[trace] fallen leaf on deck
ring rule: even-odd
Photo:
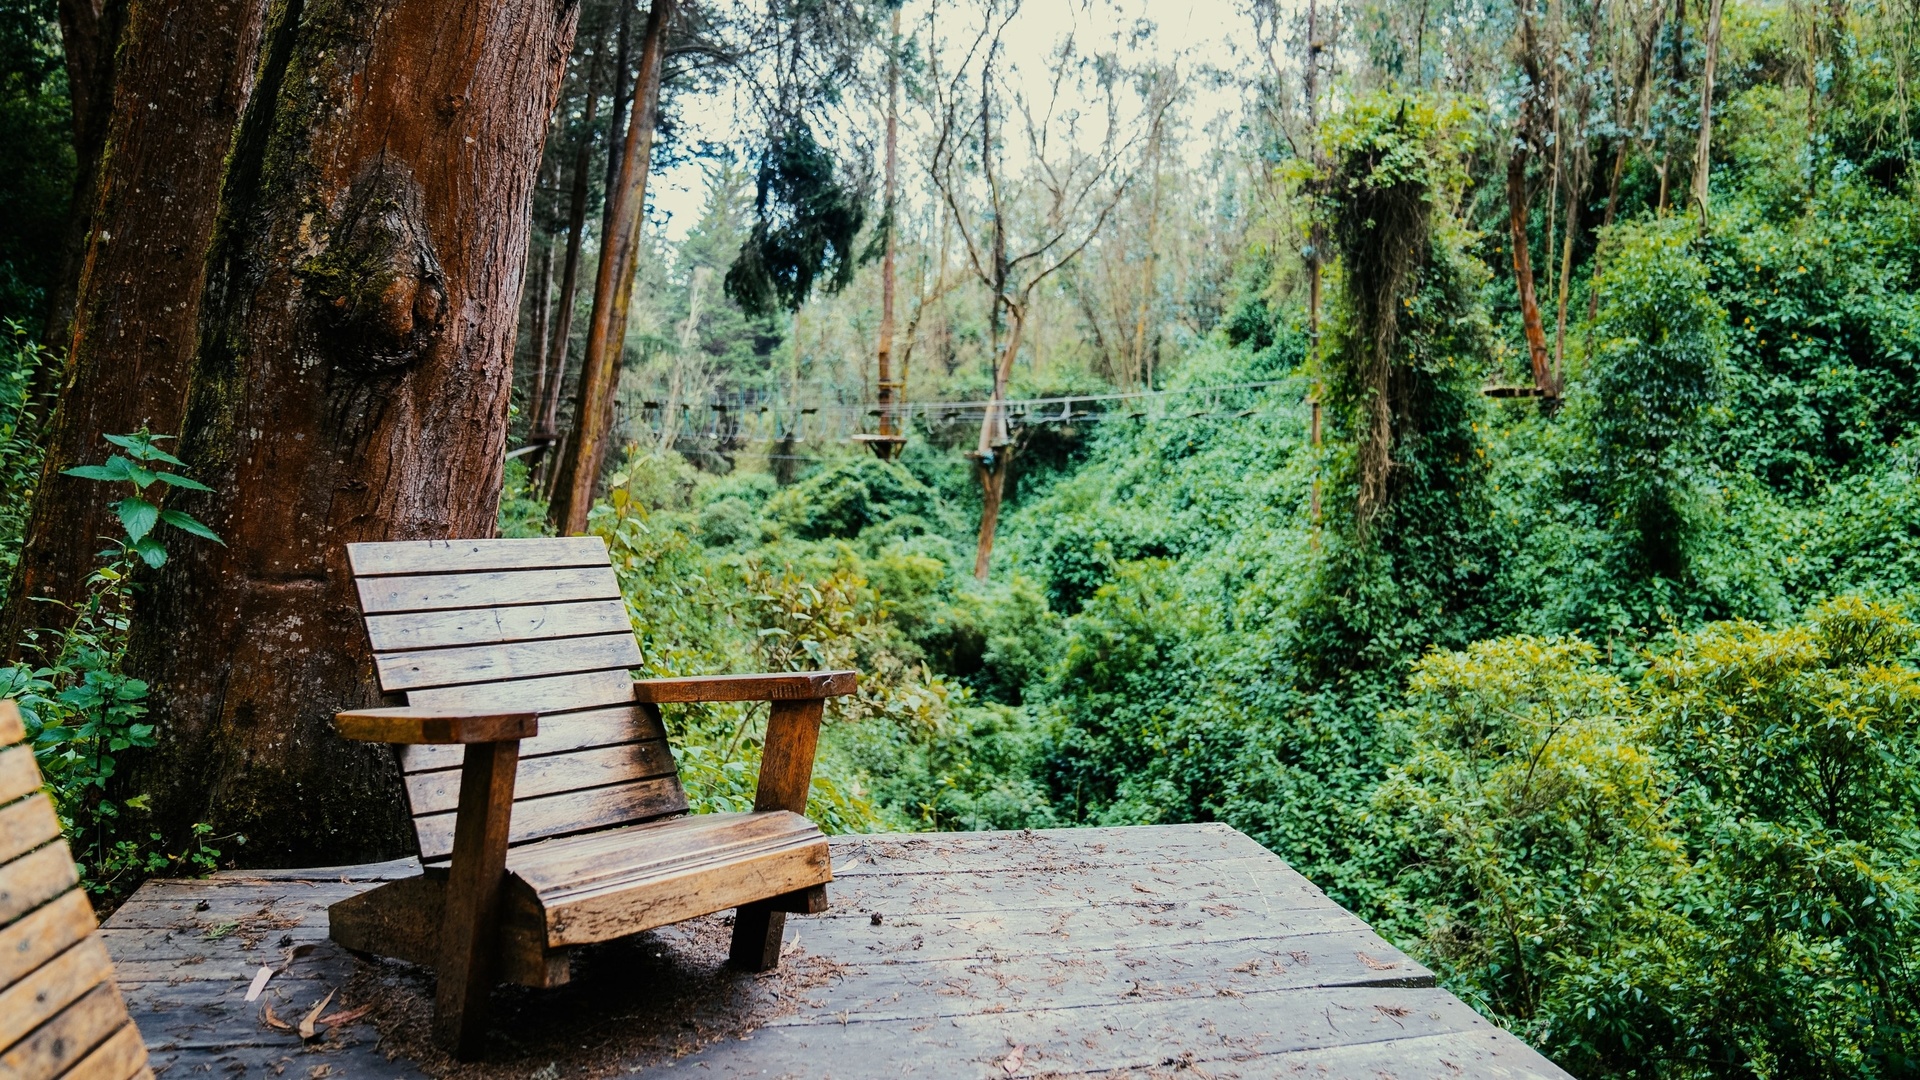
[[[320,1018],[318,1023],[333,1027],[344,1025],[360,1018],[372,1010],[373,1006],[369,1004],[350,1010],[336,1012]]]
[[[293,1031],[292,1025],[280,1019],[273,1011],[270,1003],[264,1005],[262,1019],[270,1027],[276,1030],[287,1031]]]
[[[316,1023],[322,1012],[334,997],[335,991],[330,990],[321,1001],[308,1012],[299,1025],[299,1035],[304,1040],[313,1040],[316,1036]]]
[[[1397,962],[1388,962],[1377,959],[1364,952],[1355,952],[1356,957],[1362,964],[1372,970],[1380,971],[1393,970],[1399,966]]]
[[[245,1001],[250,1002],[257,1000],[274,973],[274,969],[268,966],[261,966],[254,976],[245,997]]]
[[[305,943],[292,946],[287,949],[284,959],[278,970],[283,974],[289,971],[295,959],[308,955],[317,947],[314,943]]]
[[[997,1063],[1007,1076],[1012,1076],[1020,1070],[1024,1062],[1024,1046],[1016,1045],[1006,1057]]]

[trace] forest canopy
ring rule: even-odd
[[[527,143],[522,262],[484,277],[518,319],[498,326],[497,438],[469,455],[485,493],[460,519],[510,537],[588,531],[607,540],[650,675],[858,667],[860,692],[831,708],[809,811],[828,830],[991,829],[1222,821],[1246,832],[1442,976],[1444,986],[1581,1077],[1875,1077],[1920,1073],[1920,256],[1920,150],[1909,114],[1920,27],[1910,6],[1781,0],[1472,2],[1221,0],[1186,25],[1143,4],[875,3],[659,4],[582,0],[543,143]],[[144,876],[339,848],[347,831],[265,835],[250,807],[144,789],[174,730],[154,644],[217,551],[246,545],[254,474],[239,470],[221,330],[152,430],[73,428],[93,316],[67,253],[93,161],[54,4],[0,2],[0,141],[27,168],[0,181],[0,476],[9,658],[0,695],[20,697],[94,893],[109,903]],[[342,309],[386,335],[389,285],[410,281],[395,366],[432,340],[459,267],[402,180],[383,176],[337,234],[381,237]],[[676,756],[696,811],[751,807],[766,713],[722,703],[669,709]],[[38,578],[56,498],[82,499],[111,546]],[[260,238],[215,286],[270,280],[275,248]],[[334,287],[318,260],[289,273],[295,300]],[[67,581],[60,605],[28,605],[23,582]]]

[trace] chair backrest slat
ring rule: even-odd
[[[444,610],[367,616],[365,622],[375,652],[386,652],[629,632],[631,628],[624,600],[609,599],[578,602]]]
[[[541,735],[522,744],[510,842],[517,845],[553,836],[685,813],[687,805],[656,709],[633,701],[630,670],[642,661],[603,542],[598,537],[361,544],[348,547],[382,689],[405,694],[411,706],[432,709],[527,709],[541,712]],[[462,749],[451,745],[402,747],[400,759],[423,860],[436,861],[450,855]]]
[[[470,573],[419,574],[376,578],[355,578],[363,613],[372,614],[450,610],[619,598],[620,593],[610,565]]]

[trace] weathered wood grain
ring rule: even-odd
[[[0,867],[0,926],[9,923],[78,884],[77,869],[65,845],[60,842],[41,847]]]
[[[604,786],[638,778],[662,777],[676,773],[675,762],[664,740],[652,740],[535,758],[522,757],[515,785],[516,798],[523,799]],[[460,772],[455,768],[408,774],[406,784],[412,810],[415,815],[437,813],[452,809],[457,802]]]
[[[127,1013],[120,994],[113,981],[103,981],[96,984],[54,1016],[0,1054],[0,1076],[13,1080],[51,1080],[66,1072],[126,1023]]]
[[[81,890],[74,889],[0,929],[0,987],[10,986],[41,965],[59,955],[92,932],[95,925],[92,909]]]
[[[10,746],[24,740],[25,734],[23,721],[16,702],[10,699],[0,699],[0,747]]]
[[[486,571],[574,566],[587,567],[606,566],[608,558],[605,541],[596,536],[528,539],[476,539],[354,543],[346,545],[349,562],[356,576]]]
[[[1220,825],[1128,829],[831,838],[835,910],[820,916],[790,915],[785,968],[827,970],[798,1000],[771,1001],[746,1038],[729,1037],[680,1059],[634,1061],[642,1076],[997,1077],[1168,1075],[1434,1080],[1477,1076],[1566,1080],[1565,1074],[1431,984],[1432,974],[1338,907],[1279,860]],[[156,1064],[179,1076],[237,1061],[266,1072],[299,1052],[296,1038],[266,1030],[242,999],[252,970],[283,952],[270,937],[249,951],[239,940],[268,916],[296,916],[307,924],[284,932],[310,942],[328,903],[410,867],[332,868],[307,882],[226,875],[195,882],[151,882],[108,923],[107,946],[140,981],[128,983],[137,1019],[157,1032]],[[333,942],[324,942],[267,989],[281,1015],[309,1007],[345,978],[353,963]],[[583,835],[512,849],[507,860],[547,865],[558,879],[620,845]],[[333,1075],[410,1076],[405,1061],[382,1062],[368,1032],[348,1032],[336,1049],[294,1061],[332,1063]],[[661,858],[699,848],[666,842],[671,829],[738,827],[691,818],[652,826]],[[242,929],[210,941],[204,930],[238,919]],[[550,1050],[562,1075],[570,1073],[564,1045]],[[515,1045],[543,1034],[510,1029]],[[742,990],[773,985],[742,975]]]
[[[334,727],[345,738],[367,741],[403,744],[469,744],[514,741],[532,737],[538,733],[538,713],[533,711],[508,711],[457,713],[432,711],[410,706],[401,708],[361,710],[336,714]]]
[[[694,702],[758,701],[799,701],[851,694],[856,689],[857,671],[829,671],[819,672],[697,676],[638,680],[634,684],[634,700],[659,704]]]
[[[50,799],[44,794],[36,794],[0,807],[0,863],[11,861],[27,851],[59,836],[59,823]]]
[[[604,562],[599,566],[467,574],[434,574],[394,577],[360,577],[355,581],[363,613],[371,614],[473,608],[487,606],[615,599],[621,597],[612,569]]]
[[[99,1046],[73,1066],[65,1075],[73,1080],[127,1080],[144,1070],[148,1060],[145,1046],[137,1028],[130,1022],[120,1027]]]
[[[511,842],[517,844],[560,835],[642,821],[686,811],[686,797],[677,775],[668,775],[575,792],[519,800],[513,804]],[[416,817],[415,822],[421,857],[430,862],[451,855],[453,838],[453,814],[445,813]]]
[[[467,748],[455,818],[452,865],[446,892],[436,967],[435,1035],[462,1057],[475,1057],[482,1047],[495,968],[496,934],[518,757],[517,742],[472,745]]]
[[[643,663],[631,628],[623,626],[615,633],[596,636],[561,638],[375,654],[375,663],[383,689],[390,692],[415,690],[419,688],[487,683],[511,679],[613,669],[628,670]]]
[[[58,1013],[89,990],[108,979],[110,964],[105,947],[98,939],[87,937],[0,992],[0,1048],[12,1046],[41,1024]]]
[[[630,705],[566,713],[541,712],[539,736],[522,742],[522,759],[533,759],[548,755],[615,745],[665,739],[666,734],[654,706]],[[462,753],[456,746],[408,746],[401,751],[402,771],[410,773],[459,767]]]
[[[0,751],[0,803],[13,801],[38,790],[41,786],[41,778],[30,747],[23,745],[16,745]]]
[[[625,670],[608,670],[596,672],[533,678],[500,683],[420,689],[407,694],[410,706],[424,710],[476,711],[492,710],[505,711],[531,710],[546,713],[631,704],[633,700],[632,681]]]
[[[365,623],[375,653],[581,636],[632,630],[625,603],[616,599],[565,603],[544,603],[366,616]]]

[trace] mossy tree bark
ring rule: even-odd
[[[80,256],[66,368],[47,389],[61,392],[21,554],[0,620],[0,655],[11,655],[29,628],[65,625],[63,604],[79,600],[105,537],[121,533],[111,505],[124,494],[99,483],[61,476],[61,470],[104,457],[103,434],[132,432],[144,424],[156,432],[175,433],[182,416],[197,332],[208,244],[214,228],[225,161],[253,83],[267,0],[165,0],[130,5],[116,51],[111,41],[93,40],[71,60],[92,96],[76,95],[77,139],[98,141],[97,179],[77,185],[76,198],[86,200]],[[94,39],[112,36],[115,27],[89,22]],[[101,108],[96,95],[111,90],[111,111]]]
[[[226,543],[184,542],[136,604],[130,665],[153,682],[160,746],[138,763],[133,783],[152,794],[157,826],[177,846],[195,822],[250,837],[238,856],[249,865],[311,865],[397,855],[410,845],[396,770],[386,748],[345,742],[330,729],[333,712],[379,699],[343,549],[350,541],[487,536],[495,529],[520,284],[537,168],[579,10],[573,1],[531,0],[457,6],[425,0],[286,0],[271,9],[256,88],[233,143],[211,249],[180,453],[214,490],[175,503],[219,531]]]

